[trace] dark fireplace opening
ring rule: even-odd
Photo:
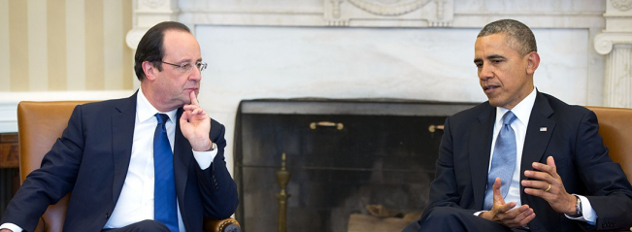
[[[335,100],[325,99],[292,99],[288,100],[264,99],[243,101],[240,106],[236,121],[234,163],[234,176],[239,188],[240,204],[236,216],[245,231],[269,232],[278,231],[279,223],[279,201],[275,196],[281,189],[275,173],[281,169],[282,153],[286,154],[286,169],[292,174],[286,189],[288,195],[286,221],[287,231],[322,231],[345,232],[351,229],[349,225],[352,215],[370,215],[367,206],[378,206],[398,217],[407,213],[421,213],[428,199],[428,187],[434,176],[434,166],[442,133],[441,127],[446,117],[474,105],[469,103],[449,103],[383,99]]]

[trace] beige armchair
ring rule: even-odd
[[[632,109],[628,108],[613,108],[588,106],[587,108],[593,111],[597,116],[599,124],[599,134],[603,137],[604,143],[609,149],[609,155],[612,160],[620,164],[629,181],[632,182]]]
[[[593,111],[597,116],[599,124],[599,134],[603,137],[604,143],[609,149],[609,155],[612,160],[620,164],[629,181],[632,182],[632,109],[628,108],[613,108],[603,107],[587,106],[587,108]]]
[[[87,101],[60,101],[56,102],[20,102],[18,105],[18,126],[20,158],[19,162],[20,180],[23,182],[27,175],[34,170],[39,168],[44,155],[50,150],[53,144],[61,135],[66,126],[74,107],[79,104],[87,103]],[[58,232],[62,231],[66,211],[70,194],[61,199],[56,205],[51,205],[40,219],[36,231],[41,232]],[[205,217],[204,224],[204,230],[211,232],[236,232],[241,231],[240,225],[236,220],[229,218],[221,220],[213,220]]]

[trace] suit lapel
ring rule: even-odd
[[[548,146],[552,133],[555,128],[555,121],[548,119],[554,112],[544,95],[538,92],[536,98],[530,117],[525,137],[521,165],[521,179],[525,179],[524,172],[526,170],[532,170],[532,163],[542,160],[545,151]]]
[[[179,108],[177,114],[176,129],[174,147],[174,169],[176,184],[176,188],[177,194],[179,199],[184,199],[185,189],[188,177],[188,168],[190,164],[192,155],[192,149],[188,141],[183,135],[180,127],[179,120],[183,112],[182,108]],[[183,206],[183,202],[181,202],[181,207]]]
[[[137,91],[134,95],[122,101],[122,104],[115,106],[116,111],[111,116],[112,128],[112,132],[113,150],[114,177],[113,184],[113,202],[116,203],[120,194],[129,166],[130,159],[133,140],[133,136],[135,124]]]
[[[474,193],[474,203],[476,208],[481,209],[483,208],[486,187],[488,167],[489,167],[489,157],[491,146],[493,127],[495,116],[495,108],[488,105],[478,117],[478,123],[476,123],[470,128],[469,137],[469,156],[472,180],[472,184]]]

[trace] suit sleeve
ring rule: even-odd
[[[81,117],[81,106],[77,106],[74,110],[69,121],[68,126],[63,132],[62,137],[55,142],[51,150],[44,156],[40,168],[32,172],[28,175],[20,188],[8,205],[0,224],[7,222],[13,223],[21,227],[26,231],[34,231],[40,218],[49,205],[55,204],[63,197],[71,191],[75,183],[80,162],[82,157],[83,145]]]
[[[436,207],[452,207],[465,209],[459,205],[462,196],[458,189],[455,170],[453,143],[453,134],[452,127],[450,125],[450,118],[447,118],[444,124],[444,132],[440,145],[438,158],[435,165],[435,178],[432,182],[430,187],[429,200],[428,204],[424,211],[421,221],[425,220],[425,218],[432,209]],[[473,214],[477,210],[466,209]]]
[[[227,169],[224,154],[226,146],[226,141],[224,137],[225,129],[223,125],[213,120],[212,121],[212,130],[210,135],[211,139],[217,146],[218,152],[213,161],[210,168],[202,170],[195,164],[199,182],[198,183],[204,203],[205,215],[212,218],[221,219],[230,217],[235,211],[239,202],[237,192],[236,184]]]
[[[577,154],[576,160],[579,176],[581,180],[586,186],[587,196],[593,208],[597,214],[597,221],[595,227],[591,227],[582,222],[581,224],[585,229],[600,230],[615,230],[619,229],[628,230],[632,224],[632,188],[629,183],[619,164],[612,161],[608,155],[608,150],[603,144],[602,138],[598,133],[598,125],[596,115],[591,111],[587,111],[580,123],[575,150]]]

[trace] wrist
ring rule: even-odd
[[[211,141],[210,142],[210,139],[208,143],[204,145],[200,145],[192,146],[192,148],[194,151],[201,152],[206,152],[215,151],[213,150],[217,149],[217,145]]]
[[[490,216],[490,211],[484,211],[478,215],[480,217],[484,219],[486,219],[492,221],[493,221],[493,217]]]
[[[576,199],[575,210],[574,217],[581,217],[583,215],[582,212],[582,207],[581,200],[578,195],[573,195]]]
[[[574,195],[570,194],[568,194],[568,205],[563,213],[569,216],[574,217],[576,210],[576,198]]]

